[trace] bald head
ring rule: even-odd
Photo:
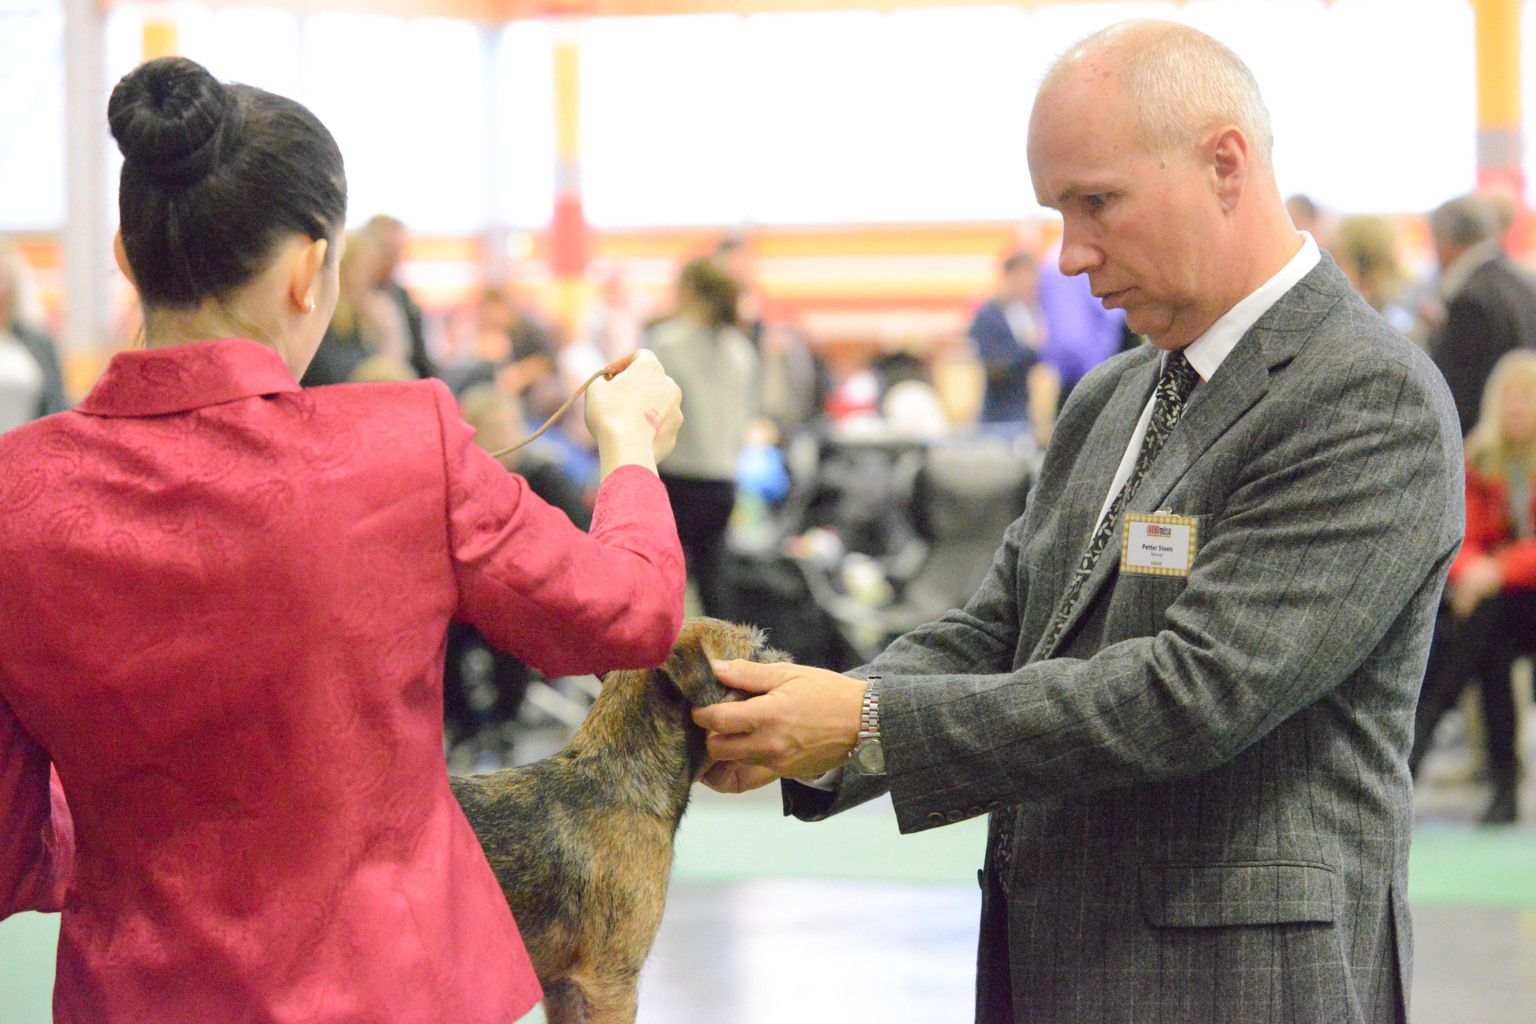
[[[1124,308],[1129,328],[1168,350],[1188,345],[1232,306],[1272,277],[1303,244],[1281,200],[1270,163],[1268,119],[1250,73],[1226,48],[1186,26],[1160,22],[1132,22],[1095,34],[1052,66],[1031,113],[1028,148],[1031,177],[1039,203],[1062,214],[1061,272],[1088,275],[1093,293],[1109,308]]]
[[[1083,75],[1117,78],[1139,139],[1154,153],[1189,151],[1208,131],[1228,124],[1237,127],[1248,141],[1253,160],[1264,167],[1271,166],[1273,138],[1269,116],[1252,73],[1235,53],[1211,37],[1180,23],[1147,20],[1119,23],[1085,38],[1055,62],[1046,74],[1039,91],[1038,104],[1063,83]]]

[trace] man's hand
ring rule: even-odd
[[[771,769],[746,764],[736,761],[713,762],[700,777],[700,781],[710,788],[722,793],[737,794],[760,788],[780,778]]]
[[[694,709],[693,720],[706,731],[709,756],[716,763],[703,775],[706,784],[726,792],[739,792],[766,784],[772,777],[815,778],[844,763],[857,740],[865,683],[832,671],[787,663],[763,664],[737,660],[711,663],[722,685],[757,695],[741,702],[722,703]]]

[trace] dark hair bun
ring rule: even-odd
[[[200,65],[183,57],[166,57],[145,62],[118,83],[109,99],[108,118],[111,131],[125,159],[151,180],[169,186],[187,186],[203,178],[217,162],[233,104],[233,94]]]

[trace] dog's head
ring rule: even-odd
[[[741,699],[745,695],[720,684],[710,665],[710,659],[729,660],[739,659],[765,663],[791,660],[788,654],[766,645],[764,632],[754,627],[705,617],[695,617],[685,622],[672,654],[659,671],[673,685],[688,704],[697,707]]]
[[[704,731],[693,723],[690,708],[743,699],[746,694],[722,685],[710,665],[710,659],[729,660],[742,659],[765,663],[790,661],[789,655],[766,644],[764,632],[754,627],[705,617],[687,619],[667,663],[654,672],[661,687],[673,691],[681,701],[682,718],[687,736],[689,779],[697,779],[707,763]]]

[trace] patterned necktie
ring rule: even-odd
[[[1082,587],[1117,527],[1123,507],[1131,500],[1182,414],[1187,399],[1199,377],[1182,351],[1173,351],[1167,358],[1156,389],[1152,415],[1131,475],[1107,509],[1064,592],[1048,629],[1040,656],[1041,661],[1052,655],[1068,622]]]
[[[1108,507],[1062,596],[1041,647],[1039,661],[1051,657],[1064,631],[1082,588],[1116,528],[1123,508],[1132,498],[1183,412],[1187,399],[1199,377],[1181,350],[1168,355],[1156,389],[1152,415],[1131,475]],[[994,819],[992,845],[995,872],[1004,875],[1011,852],[1013,825],[1011,808],[1004,808]]]

